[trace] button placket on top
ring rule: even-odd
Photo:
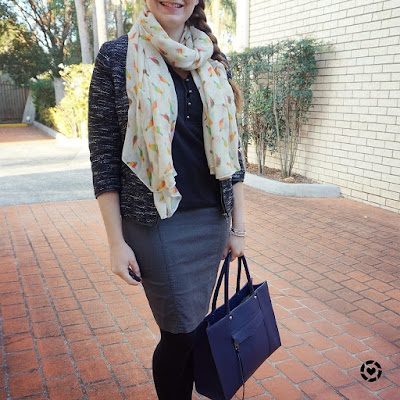
[[[184,81],[184,84],[186,92],[186,97],[187,101],[185,101],[185,111],[186,119],[189,120],[190,118],[191,108],[190,95],[191,95],[193,91],[189,88],[190,86],[190,78],[186,78]]]

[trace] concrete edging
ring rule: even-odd
[[[88,143],[88,139],[75,139],[69,138],[57,131],[51,128],[47,127],[47,126],[36,121],[33,121],[33,126],[41,130],[59,141],[65,144],[69,144],[84,145]]]
[[[269,179],[253,174],[246,172],[244,183],[253,188],[261,190],[268,193],[291,197],[300,197],[323,198],[337,198],[341,195],[339,186],[331,184],[298,184],[281,182]]]

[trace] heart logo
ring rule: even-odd
[[[366,381],[370,382],[374,382],[380,378],[382,374],[382,370],[380,365],[377,361],[369,360],[362,364],[360,371],[362,378]]]
[[[376,369],[374,368],[367,368],[367,373],[372,376],[376,371]]]

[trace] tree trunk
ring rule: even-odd
[[[263,165],[262,152],[263,146],[262,139],[261,135],[257,135],[259,136],[256,139],[257,155],[258,173],[261,174],[263,173]]]
[[[134,0],[132,3],[133,7],[133,21],[137,21],[136,20],[138,17],[140,11],[140,7],[137,1],[138,0]]]
[[[97,28],[97,21],[96,8],[95,1],[93,1],[91,2],[92,8],[92,17],[93,37],[93,45],[94,57],[95,59],[99,50],[99,46]]]
[[[59,105],[61,101],[64,97],[65,91],[63,82],[62,78],[54,78],[53,80],[55,93],[56,105]]]
[[[221,5],[221,0],[213,0],[212,3],[212,16],[213,30],[213,34],[218,38],[219,38],[220,32],[220,26],[221,26],[220,22],[221,16],[220,17]]]
[[[93,59],[90,44],[89,33],[86,16],[84,5],[84,0],[75,0],[75,4],[77,15],[79,34],[81,49],[82,59],[82,63],[89,64],[93,63]]]
[[[98,47],[100,48],[104,42],[108,41],[108,33],[107,26],[106,11],[105,0],[95,0],[96,10],[97,29]]]
[[[116,13],[117,29],[117,37],[124,35],[123,16],[122,11],[122,7],[121,0],[115,0]]]

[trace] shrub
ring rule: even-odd
[[[315,53],[325,49],[323,45],[313,39],[283,41],[266,46],[248,49],[241,53],[233,53],[229,55],[233,77],[241,88],[244,100],[244,106],[239,119],[239,123],[243,145],[246,147],[250,141],[255,144],[258,162],[258,170],[262,173],[267,147],[273,153],[278,150],[281,164],[281,173],[283,177],[291,176],[299,140],[301,127],[306,121],[312,98],[312,92],[310,88],[317,75]]]
[[[308,120],[308,114],[312,101],[312,96],[311,85],[313,84],[318,73],[315,56],[316,52],[325,48],[321,43],[311,39],[302,39],[297,41],[293,40],[284,41],[278,45],[275,59],[272,67],[273,103],[273,111],[275,123],[276,137],[276,142],[280,160],[282,177],[286,177],[291,176],[296,157],[298,145],[300,138],[301,128]]]
[[[239,127],[241,136],[242,146],[244,150],[245,159],[247,160],[247,147],[250,142],[255,143],[257,155],[259,173],[263,170],[266,149],[268,143],[273,149],[274,139],[273,125],[270,116],[266,111],[272,103],[272,99],[271,92],[266,84],[270,67],[270,58],[273,51],[273,45],[251,48],[239,53],[233,53],[229,54],[229,59],[232,72],[234,79],[239,85],[241,89],[243,97],[243,106],[242,111],[238,116]]]
[[[250,79],[252,67],[249,62],[250,58],[249,49],[242,53],[232,53],[228,55],[231,70],[235,81],[240,87],[242,93],[243,99],[242,112],[237,114],[239,131],[240,133],[241,145],[245,162],[247,162],[247,150],[250,139],[249,124],[249,106],[251,90],[251,79]]]
[[[61,133],[68,137],[75,138],[80,138],[87,137],[88,94],[91,77],[93,70],[93,65],[89,64],[77,64],[64,67],[60,72],[60,74],[65,83],[65,95],[59,105],[50,110],[56,129]]]
[[[30,85],[31,90],[34,103],[36,110],[36,120],[50,127],[54,127],[51,114],[50,109],[55,106],[55,96],[54,87],[52,79],[48,75],[38,79],[31,80]]]

